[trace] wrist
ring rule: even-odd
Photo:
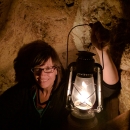
[[[102,55],[102,51],[104,54],[109,54],[109,47],[107,46],[101,49],[99,49],[95,47],[96,50],[99,56]]]
[[[95,48],[97,53],[99,57],[100,63],[103,64],[105,63],[102,63],[105,57],[106,60],[107,59],[111,59],[110,50],[108,48],[101,50],[100,50],[96,48]],[[103,58],[103,59],[102,60],[102,58]]]

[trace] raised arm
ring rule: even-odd
[[[101,65],[105,64],[104,65],[103,72],[103,78],[104,82],[106,82],[108,84],[112,85],[118,82],[119,80],[118,72],[116,68],[114,63],[113,62],[111,57],[109,53],[109,50],[108,49],[104,50],[103,51],[103,61],[102,60],[102,51],[96,48],[97,52],[98,53]],[[105,62],[103,63],[101,62]]]
[[[109,31],[102,26],[101,23],[98,22],[92,25],[92,27],[91,40],[93,45],[94,45],[99,56],[100,62],[103,67],[103,78],[104,82],[105,82],[110,85],[116,84],[119,80],[118,72],[116,67],[115,64],[114,64],[109,52],[109,43],[110,35]],[[102,59],[102,55],[103,53],[103,57]]]

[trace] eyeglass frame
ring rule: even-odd
[[[40,74],[43,70],[45,74],[46,73],[53,73],[55,69],[59,68],[55,66],[50,66],[52,67],[41,68],[35,67],[37,68],[33,67],[35,68],[31,68],[31,71],[35,74]],[[46,69],[51,69],[51,71],[49,72],[46,71]],[[34,69],[40,69],[36,72],[34,72]]]

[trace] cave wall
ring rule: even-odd
[[[66,53],[67,37],[69,32],[73,26],[80,24],[84,24],[95,23],[96,21],[100,21],[104,27],[111,31],[111,40],[110,47],[111,55],[117,67],[121,81],[121,92],[119,96],[119,107],[121,114],[125,111],[130,109],[130,52],[130,40],[129,42],[130,32],[130,18],[129,14],[130,10],[130,2],[127,0],[52,0],[4,0],[0,0],[0,55],[0,93],[3,92],[14,84],[14,78],[13,61],[16,56],[18,51],[21,46],[37,39],[41,39],[47,42],[54,47],[57,51],[59,55],[64,67],[66,67]],[[89,26],[82,26],[74,29],[70,35],[69,42],[69,63],[76,60],[76,56],[77,50],[86,49],[91,42],[90,37],[91,30]],[[96,52],[92,47],[92,51]]]
[[[1,23],[0,40],[0,94],[14,84],[14,78],[13,61],[16,56],[19,49],[22,45],[38,39],[41,39],[47,42],[55,48],[59,55],[64,67],[66,67],[66,48],[67,36],[69,31],[72,27],[76,12],[78,6],[80,1],[75,1],[73,5],[73,1],[69,3],[69,1],[59,0],[60,1],[54,0],[44,0],[44,2],[41,0],[12,0],[11,2],[6,0],[7,1],[2,1],[3,5],[7,5],[8,2],[8,6],[9,8],[6,14],[4,8],[5,7],[1,8],[1,14],[7,17],[3,17],[4,21],[7,21],[2,24]],[[77,51],[74,44],[70,38],[69,47],[69,56],[70,62],[74,60],[75,60],[73,54],[75,55]],[[71,4],[72,3],[73,6],[70,6]]]

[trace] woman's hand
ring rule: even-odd
[[[91,41],[94,46],[99,50],[101,50],[106,48],[106,46],[108,46],[110,39],[110,31],[104,28],[100,22],[96,22],[96,23],[90,25],[92,29],[91,36]]]

